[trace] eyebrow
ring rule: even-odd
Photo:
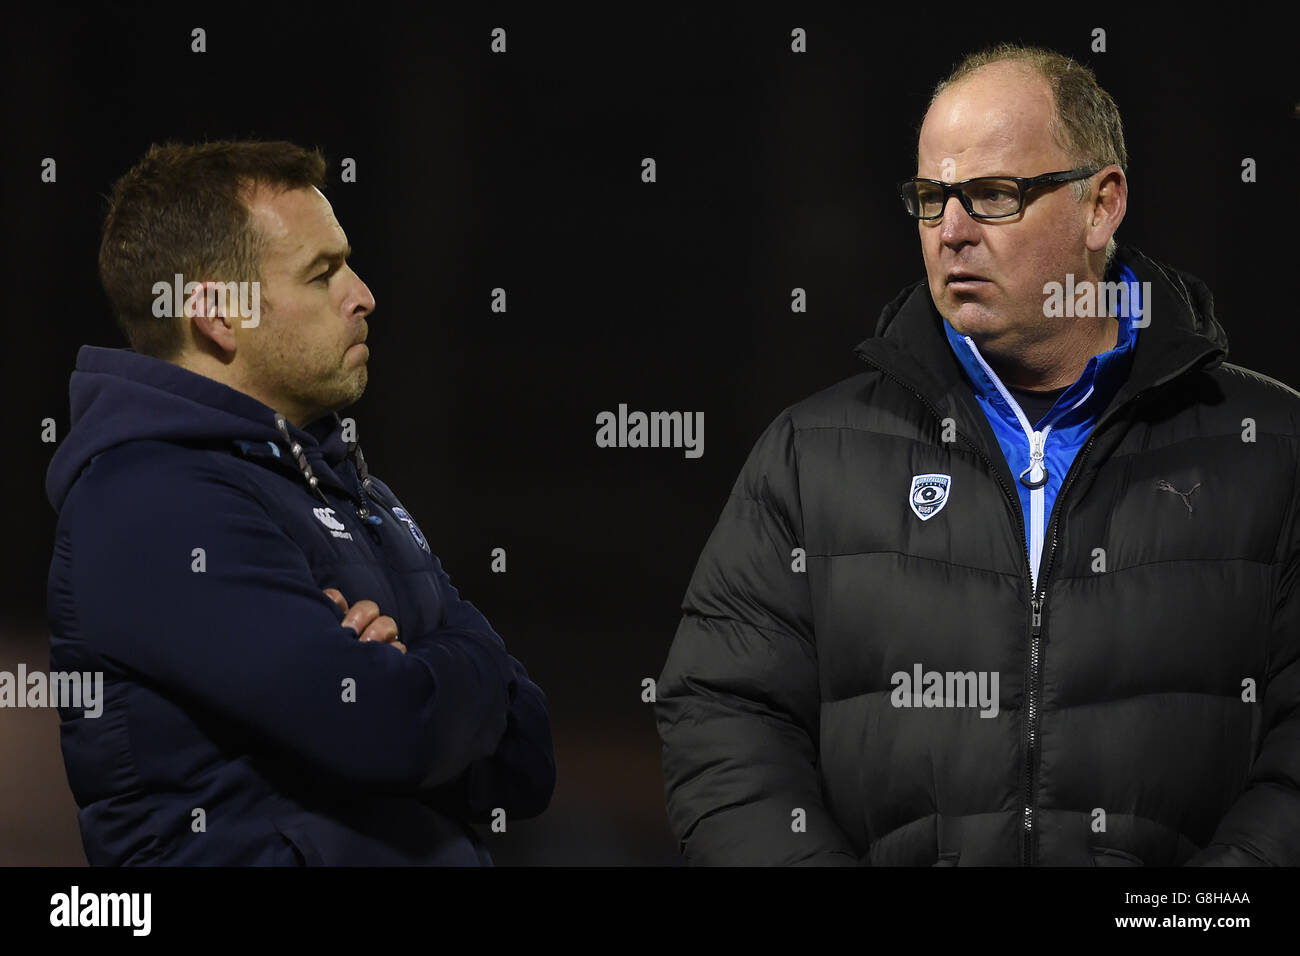
[[[320,265],[345,261],[352,255],[350,243],[340,250],[324,251],[319,253],[306,265],[302,269],[299,274],[304,277],[316,270]]]

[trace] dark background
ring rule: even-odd
[[[550,698],[560,779],[550,811],[487,838],[498,863],[673,864],[680,862],[667,824],[652,706],[641,701],[641,680],[660,674],[693,566],[752,442],[782,408],[863,368],[851,353],[897,290],[924,275],[916,233],[892,187],[914,171],[914,135],[931,88],[965,52],[1005,38],[1046,45],[1090,65],[1121,108],[1129,152],[1129,211],[1117,237],[1210,283],[1235,362],[1297,386],[1297,88],[1293,37],[1261,14],[1123,13],[1087,8],[917,6],[892,15],[789,4],[689,10],[637,4],[568,12],[477,4],[472,14],[359,5],[343,16],[323,7],[201,5],[26,11],[0,37],[3,48],[4,412],[7,423],[0,669],[49,669],[44,597],[55,517],[43,491],[52,446],[39,439],[44,417],[68,431],[68,378],[81,344],[123,347],[94,272],[106,192],[154,141],[257,137],[321,146],[332,166],[327,195],[355,250],[350,264],[374,291],[369,390],[351,414],[371,468],[403,497],[461,592],[483,611]],[[53,711],[0,710],[0,864],[84,864]],[[704,411],[705,456],[694,460],[673,449],[597,449],[595,415],[623,402],[632,409]],[[358,182],[338,182],[343,157],[357,159]],[[490,53],[490,30],[506,28],[508,53]],[[807,289],[808,313],[790,312],[792,287]],[[191,28],[207,29],[207,53],[190,53]],[[507,549],[508,573],[490,573],[490,551]],[[808,31],[808,53],[789,51],[793,27]],[[1258,161],[1258,183],[1241,183],[1242,158]],[[41,160],[57,159],[58,183],[41,183]],[[641,159],[657,160],[658,183],[641,183]],[[1092,28],[1106,29],[1107,53],[1090,53]],[[509,296],[505,315],[488,308],[495,286]]]

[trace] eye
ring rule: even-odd
[[[313,282],[318,282],[323,281],[328,282],[328,280],[333,273],[333,270],[328,270],[310,280]]]

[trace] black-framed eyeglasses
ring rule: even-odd
[[[914,178],[899,182],[897,188],[908,214],[919,220],[934,220],[942,217],[949,197],[955,195],[968,214],[977,219],[999,219],[1015,216],[1022,211],[1029,189],[1042,186],[1053,186],[1089,177],[1105,167],[1097,166],[1047,173],[1033,177],[979,177],[955,183],[946,183],[932,179]]]

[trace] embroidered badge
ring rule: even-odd
[[[912,510],[922,521],[927,520],[935,515],[946,505],[949,495],[951,476],[944,474],[924,474],[913,477],[909,496],[909,503]]]
[[[391,510],[397,518],[406,524],[417,544],[427,553],[431,553],[428,543],[412,517],[402,507],[395,507]]]

